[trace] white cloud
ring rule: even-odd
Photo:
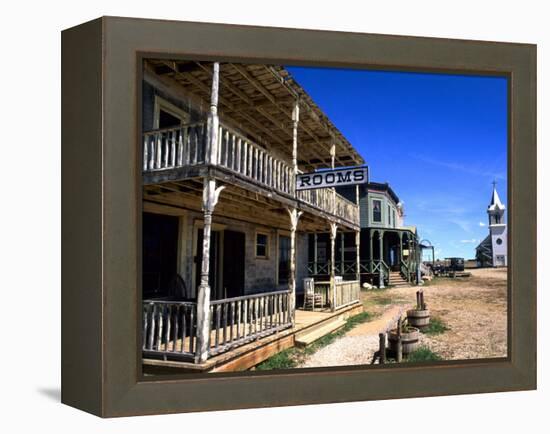
[[[473,244],[477,242],[477,239],[473,238],[475,239],[469,239],[459,241],[462,243],[469,243]]]
[[[485,223],[480,221],[479,224],[480,227],[484,227],[487,225]]]

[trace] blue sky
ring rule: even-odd
[[[365,159],[370,169],[370,180],[389,183],[405,205],[405,223],[417,226],[421,237],[430,240],[436,247],[436,256],[442,258],[452,256],[474,258],[476,245],[488,234],[486,209],[491,197],[493,179],[497,181],[497,189],[502,201],[507,205],[506,179],[507,115],[507,83],[505,78],[455,75],[315,68],[287,67],[294,77]]]

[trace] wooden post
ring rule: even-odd
[[[198,289],[197,300],[197,334],[196,359],[199,364],[207,361],[209,349],[210,325],[210,297],[211,289],[209,283],[210,243],[212,219],[212,215],[220,194],[225,187],[223,186],[216,187],[216,181],[205,177],[203,189],[203,205],[204,219],[202,256],[200,284]]]
[[[298,136],[299,113],[300,111],[299,105],[299,101],[297,99],[294,106],[292,115],[293,127],[293,138],[292,159],[293,175],[293,179],[291,187],[291,190],[295,196],[295,188],[296,178],[298,171],[297,158]]]
[[[359,229],[356,233],[355,241],[356,247],[356,280],[358,280],[360,285],[361,284],[360,279],[361,272],[360,267],[360,233],[361,229]],[[360,214],[360,194],[359,185],[356,185],[355,191],[356,195],[356,204],[359,210],[359,216]],[[359,226],[361,226],[361,222],[359,222]]]
[[[313,274],[316,275],[318,274],[318,263],[317,265],[318,259],[318,235],[315,231],[314,236],[313,259],[314,263],[313,264]]]
[[[401,330],[402,324],[401,317],[398,321],[397,328],[397,335],[396,356],[396,360],[398,363],[402,361],[402,341]]]
[[[417,252],[416,256],[417,260],[416,263],[417,281],[417,285],[423,285],[421,272],[422,254],[422,250],[417,237],[416,239],[416,252]]]
[[[339,274],[344,275],[345,268],[344,264],[345,256],[344,252],[345,246],[345,233],[341,231],[340,236],[340,267]]]
[[[219,76],[219,65],[218,61],[213,63],[212,81],[211,94],[210,109],[207,122],[207,132],[206,155],[207,163],[214,165],[218,164],[218,141],[219,129],[218,106]]]
[[[292,325],[294,325],[295,319],[296,293],[296,231],[299,218],[303,212],[293,208],[287,209],[290,219],[290,264],[289,289],[290,293],[289,298],[289,312]]]
[[[400,230],[399,232],[399,236],[400,248],[400,266],[402,261],[403,263],[403,234]]]
[[[378,231],[379,235],[379,251],[380,249],[379,256],[380,260],[379,277],[379,288],[385,288],[384,282],[384,278],[383,259],[384,258],[383,251],[383,245],[384,231]]]
[[[331,163],[331,169],[335,169],[335,158],[336,148],[335,144],[332,144],[330,149]],[[332,208],[332,212],[335,216],[336,214],[336,190],[333,186],[332,189],[332,205],[331,203]]]
[[[370,257],[369,266],[369,273],[372,273],[373,269],[374,256],[373,251],[373,243],[374,231],[370,230],[369,231],[369,253]]]
[[[331,221],[330,226],[330,237],[331,251],[330,274],[330,291],[331,309],[333,312],[336,308],[336,293],[335,270],[335,243],[337,232],[337,224]]]
[[[386,337],[385,333],[380,333],[379,336],[379,363],[381,364],[385,364],[386,362]]]
[[[361,232],[356,230],[355,235],[356,255],[356,281],[357,279],[359,281],[359,285],[361,285],[361,281],[360,276],[361,278],[360,261],[360,236]]]

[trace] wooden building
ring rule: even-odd
[[[370,182],[357,188],[347,186],[337,188],[339,193],[351,200],[356,199],[360,206],[360,256],[358,261],[355,251],[355,240],[350,233],[339,233],[336,242],[335,265],[336,273],[347,279],[357,275],[357,268],[359,267],[360,280],[382,288],[390,284],[396,286],[421,282],[419,274],[422,247],[419,243],[416,227],[404,225],[404,206],[388,183]],[[309,260],[308,274],[316,279],[321,279],[329,273],[330,259],[327,254],[329,245],[329,234],[311,234],[309,241]]]
[[[353,247],[357,261],[361,227],[358,203],[330,189],[295,191],[295,178],[298,173],[334,166],[363,165],[363,159],[308,95],[283,67],[258,64],[241,64],[152,59],[144,62],[142,93],[143,159],[143,358],[203,365],[211,358],[247,344],[296,327],[296,308],[305,305],[303,283],[308,274],[308,233],[329,233],[329,256],[334,257],[337,237],[341,234],[357,243]],[[358,275],[347,276],[344,281],[336,278],[333,266],[328,272],[326,310],[334,312],[357,301],[359,289]]]

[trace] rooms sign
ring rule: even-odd
[[[296,185],[296,190],[301,190],[321,188],[335,187],[347,185],[356,185],[363,184],[368,182],[368,166],[363,166],[361,167],[353,167],[342,169],[337,169],[301,174],[297,174]]]

